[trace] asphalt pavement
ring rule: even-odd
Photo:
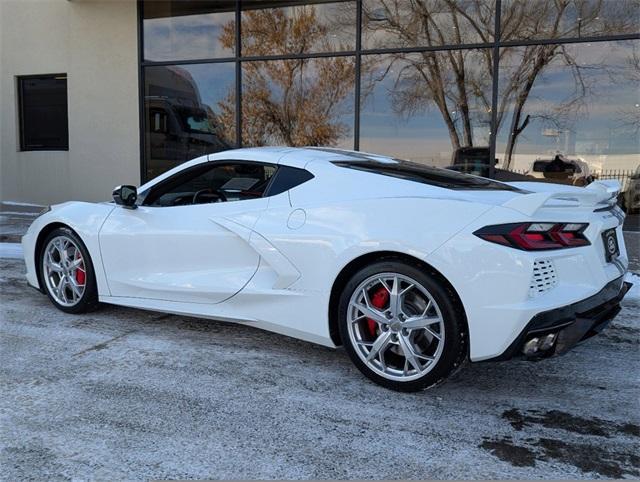
[[[639,336],[640,290],[624,304],[622,313],[608,330],[563,357],[535,363],[521,361],[469,364],[444,385],[418,394],[401,394],[381,388],[364,379],[341,350],[332,350],[244,326],[109,306],[89,315],[67,315],[55,309],[43,295],[25,285],[23,261],[0,258],[0,480],[69,479],[308,478],[583,478],[640,477]]]
[[[447,383],[419,394],[399,394],[376,386],[361,376],[342,350],[332,350],[244,326],[104,305],[99,311],[88,315],[68,315],[54,309],[45,296],[26,286],[22,259],[0,259],[0,480],[251,478],[372,478],[401,479],[446,478],[640,478],[640,287],[624,302],[622,312],[602,335],[595,337],[563,357],[535,363],[520,361],[468,364]],[[16,243],[30,222],[29,207],[0,211],[0,240]],[[640,271],[640,233],[631,226],[624,234],[633,270]]]

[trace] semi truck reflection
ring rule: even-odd
[[[147,133],[148,177],[152,178],[181,163],[202,155],[230,148],[231,144],[224,138],[217,117],[209,105],[202,102],[198,86],[188,71],[179,67],[162,67],[149,68],[146,73],[146,83],[147,89],[145,100],[147,119]]]

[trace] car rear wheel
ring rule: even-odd
[[[70,313],[80,313],[95,310],[98,305],[98,297],[94,271],[88,251],[78,236],[71,230],[67,228],[58,228],[50,233],[45,240],[40,255],[40,261],[42,284],[49,298],[58,309]]]
[[[358,271],[347,284],[340,299],[339,312],[340,332],[345,349],[356,366],[370,379],[387,388],[400,391],[418,391],[434,385],[443,380],[463,362],[467,353],[466,342],[467,336],[463,313],[452,293],[434,276],[406,263],[394,260],[375,263]]]

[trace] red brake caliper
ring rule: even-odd
[[[389,294],[388,290],[384,287],[379,287],[371,297],[371,304],[377,309],[381,310],[387,306],[389,299]],[[375,336],[376,332],[377,323],[372,318],[367,318],[367,325],[371,336]]]
[[[84,265],[82,263],[76,270],[75,276],[77,281],[79,285],[84,285],[85,281],[85,277],[86,277],[84,269]],[[81,257],[80,252],[76,252],[76,259],[80,259]]]

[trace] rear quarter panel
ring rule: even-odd
[[[467,202],[409,197],[405,198],[371,199],[328,203],[321,206],[309,206],[270,210],[261,217],[255,229],[273,243],[301,271],[301,277],[290,288],[325,292],[330,291],[334,281],[341,270],[354,259],[371,252],[390,251],[402,253],[423,259],[487,210],[489,206]],[[304,212],[304,225],[292,229],[288,220],[291,213],[295,210]]]
[[[391,251],[410,255],[422,259],[487,210],[489,206],[467,202],[416,198],[389,198],[325,203],[321,205],[287,206],[267,209],[253,229],[263,236],[296,267],[300,274],[299,278],[285,289],[273,289],[276,277],[272,268],[262,262],[258,273],[242,292],[230,301],[238,311],[248,312],[263,321],[286,329],[280,332],[332,347],[329,331],[329,303],[331,290],[338,275],[346,265],[360,256],[374,252]]]

